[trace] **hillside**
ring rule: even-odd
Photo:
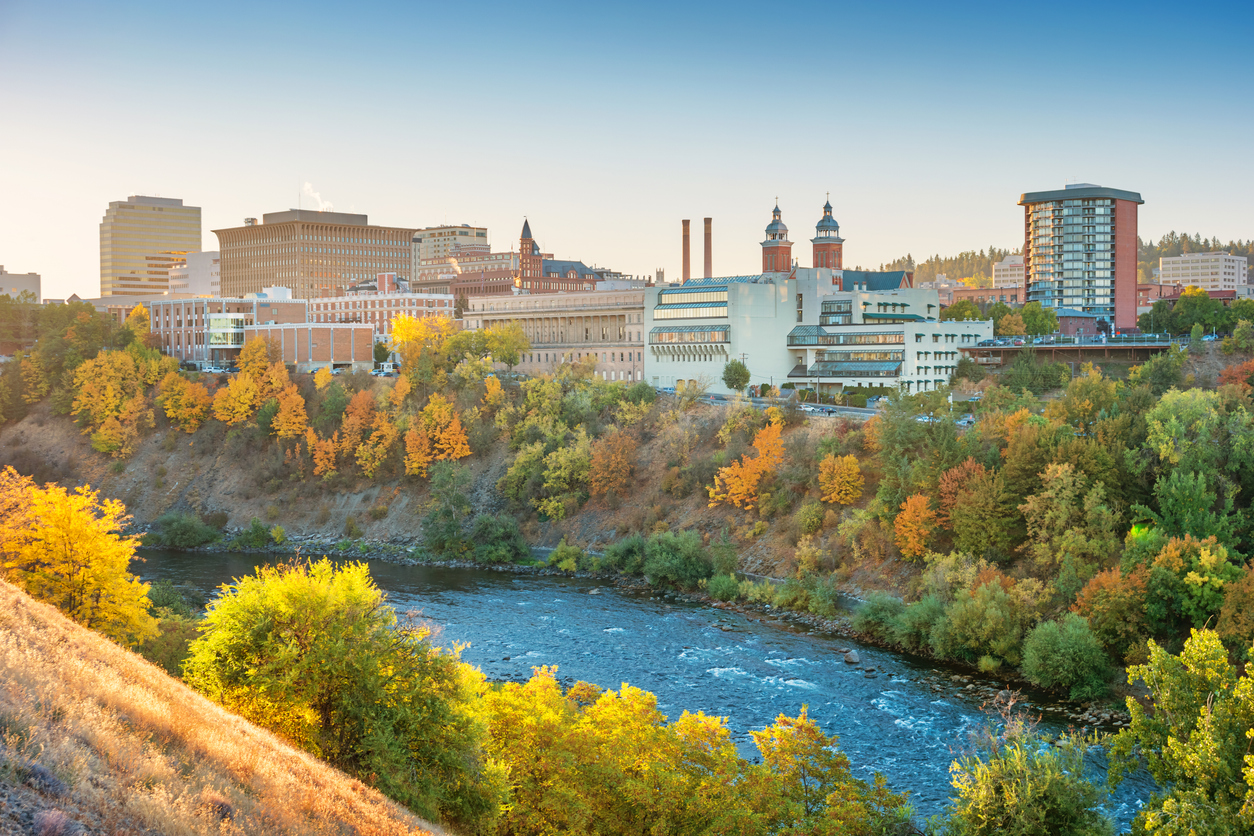
[[[191,834],[442,834],[373,790],[215,705],[135,655],[0,580],[0,833],[67,834],[77,832]]]

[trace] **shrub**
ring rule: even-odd
[[[380,504],[373,507],[369,513],[372,520],[378,521],[386,517],[389,510],[388,506]]]
[[[279,517],[280,511],[277,505],[271,504],[266,507],[265,512],[265,517],[267,521],[272,522],[276,521]]]
[[[271,542],[270,532],[259,518],[255,517],[251,520],[249,528],[237,535],[230,543],[231,548],[235,550],[261,550],[266,548]]]
[[[1148,567],[1137,566],[1129,575],[1122,575],[1118,567],[1099,573],[1084,587],[1072,608],[1074,612],[1084,617],[1098,640],[1118,658],[1123,659],[1134,647],[1143,644],[1147,635],[1146,614],[1146,601],[1149,573]]]
[[[872,592],[852,619],[854,629],[882,640],[890,639],[894,634],[896,622],[903,614],[906,609],[905,605],[900,598],[884,592]]]
[[[607,571],[616,571],[623,574],[636,575],[641,574],[644,570],[646,546],[647,542],[644,536],[637,532],[608,546],[602,559],[601,566]]]
[[[151,615],[159,617],[163,614],[186,617],[190,618],[193,613],[182,592],[168,579],[162,579],[151,584],[148,594],[150,604],[149,611]]]
[[[1058,622],[1042,622],[1028,634],[1023,650],[1023,671],[1029,680],[1042,687],[1067,689],[1072,700],[1089,700],[1099,698],[1107,693],[1111,671],[1108,659],[1086,619],[1074,613],[1068,613]]]
[[[795,514],[794,519],[798,532],[803,535],[811,535],[820,531],[823,526],[825,508],[817,501],[808,501],[799,508]]]
[[[156,520],[157,531],[153,533],[158,545],[169,548],[187,549],[194,548],[216,541],[220,537],[219,532],[194,515],[169,512]]]
[[[706,589],[711,597],[720,601],[730,601],[738,598],[740,585],[733,574],[719,574],[709,579]]]
[[[330,520],[330,510],[328,506],[324,504],[325,505],[320,506],[317,514],[315,518],[315,523],[318,525],[324,525]]]
[[[1023,636],[1031,613],[1024,612],[1019,602],[999,582],[986,582],[970,594],[960,595],[948,609],[944,618],[935,625],[930,636],[933,652],[940,657],[961,659],[974,662],[984,655],[991,655],[1014,664],[1019,663]]]
[[[836,576],[830,574],[823,578],[813,579],[808,584],[809,596],[808,609],[812,614],[824,618],[834,618],[840,609],[841,597],[842,593],[839,587],[839,582]]]
[[[211,512],[201,515],[201,520],[204,524],[220,531],[226,526],[229,520],[229,516],[224,512],[219,511],[215,512]]]
[[[1086,741],[1067,738],[1052,747],[1033,737],[1018,737],[986,754],[961,758],[952,769],[955,792],[944,832],[950,836],[1029,836],[1045,833],[1066,834],[1070,836],[1111,836],[1115,828],[1102,810],[1103,793],[1086,778]]]
[[[941,598],[935,595],[926,595],[922,599],[907,606],[894,621],[891,641],[914,652],[922,653],[930,650],[933,628],[945,617],[946,605]]]
[[[476,515],[472,523],[470,538],[472,545],[474,559],[479,562],[496,564],[523,562],[531,558],[530,549],[519,528],[517,520],[508,514],[484,514]]]
[[[181,614],[159,619],[158,625],[159,635],[141,642],[135,649],[145,659],[163,669],[172,677],[180,678],[182,674],[182,665],[189,655],[189,644],[199,636],[198,622]]]
[[[565,572],[576,572],[580,562],[584,557],[583,551],[575,546],[567,544],[564,537],[551,554],[548,563]]]
[[[346,518],[344,529],[344,537],[351,539],[357,539],[363,536],[363,532],[356,522],[354,516],[350,516]]]
[[[769,581],[754,582],[747,579],[740,582],[739,589],[739,596],[751,603],[771,605],[775,602],[776,585]]]
[[[683,588],[695,588],[700,580],[710,577],[713,572],[712,560],[695,531],[685,531],[679,534],[667,531],[652,535],[646,542],[644,572],[655,585],[663,581],[672,583]]]
[[[287,541],[285,530],[282,526],[276,525],[271,528],[269,533],[272,541],[277,545],[282,545]]]

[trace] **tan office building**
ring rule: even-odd
[[[100,296],[159,296],[169,289],[169,272],[174,265],[184,262],[187,254],[201,251],[201,207],[184,206],[181,199],[131,196],[125,201],[111,202],[100,225]]]
[[[562,363],[582,360],[593,354],[597,360],[596,375],[604,380],[641,381],[644,373],[643,336],[644,288],[618,291],[597,291],[570,293],[549,293],[533,295],[470,297],[463,318],[464,328],[474,330],[514,322],[521,325],[531,344],[531,350],[523,355],[515,370],[530,374],[551,373]]]
[[[283,212],[264,214],[260,224],[254,218],[246,219],[244,226],[213,231],[219,239],[221,292],[223,296],[236,297],[259,292],[265,287],[278,286],[290,288],[296,298],[311,299],[340,296],[349,288],[382,272],[396,273],[401,282],[411,278],[413,228],[398,228],[369,225],[366,215],[306,210],[290,210]]]

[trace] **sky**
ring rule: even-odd
[[[99,295],[99,224],[108,204],[136,193],[176,198],[202,208],[203,249],[218,249],[212,230],[297,206],[366,213],[373,224],[414,227],[456,222],[488,227],[494,251],[515,248],[524,216],[544,251],[633,274],[681,275],[680,219],[693,219],[693,274],[701,271],[701,218],[713,217],[714,275],[757,272],[763,231],[777,198],[802,266],[828,193],[845,242],[845,265],[871,267],[909,253],[916,257],[1022,244],[1021,194],[1083,181],[1141,193],[1140,234],[1151,239],[1175,229],[1228,239],[1254,238],[1254,64],[1249,55],[1254,9],[1249,3],[850,3],[836,2],[436,3],[414,2],[187,3],[0,0],[0,264],[12,272],[40,272],[46,298]]]

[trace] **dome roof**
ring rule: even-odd
[[[773,220],[766,228],[767,238],[771,238],[774,233],[774,237],[785,237],[789,228],[781,221],[781,212],[777,204],[772,212]]]
[[[821,233],[825,231],[830,231],[839,234],[839,225],[832,215],[832,207],[829,200],[825,204],[823,208],[824,212],[823,216],[816,225],[816,231]]]

